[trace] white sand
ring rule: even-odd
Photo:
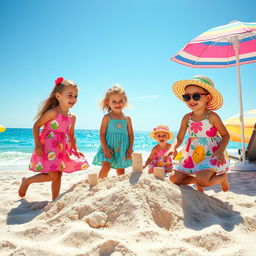
[[[20,199],[17,193],[20,181],[22,176],[34,174],[28,171],[12,172],[1,172],[1,201],[0,206],[1,212],[0,255],[18,255],[35,256],[48,255],[61,256],[65,255],[88,256],[119,256],[123,255],[130,256],[163,256],[196,256],[200,255],[207,256],[255,256],[256,228],[256,173],[245,173],[233,172],[229,173],[231,188],[229,192],[220,192],[218,187],[211,188],[204,193],[199,192],[190,187],[179,187],[172,184],[166,179],[162,181],[147,173],[132,173],[128,169],[127,174],[117,177],[112,175],[107,179],[102,180],[97,186],[90,188],[87,178],[87,172],[79,172],[72,174],[64,174],[60,197],[54,202],[50,202],[51,195],[49,183],[32,184],[27,191],[26,198]],[[89,226],[90,222],[99,228]]]

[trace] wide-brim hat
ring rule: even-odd
[[[172,85],[172,89],[174,93],[177,97],[183,101],[182,95],[184,95],[186,86],[191,85],[195,85],[203,88],[209,92],[212,96],[212,98],[207,104],[207,109],[212,110],[216,110],[220,108],[223,104],[223,98],[219,91],[214,87],[214,83],[207,77],[201,75],[197,75],[190,79],[177,81]]]
[[[155,134],[158,132],[164,132],[168,134],[169,136],[169,140],[173,138],[173,133],[170,131],[168,126],[164,125],[160,125],[156,127],[155,127],[151,133],[150,132],[150,137],[153,138],[155,138]]]

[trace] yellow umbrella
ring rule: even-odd
[[[241,126],[240,117],[239,119],[240,114],[238,114],[224,121],[224,125],[225,125],[230,134],[230,139],[233,141],[238,142],[242,142],[241,135]],[[244,112],[244,127],[245,139],[245,143],[249,143],[249,141],[253,131],[254,125],[256,122],[256,108],[255,110],[251,110]]]
[[[0,125],[0,132],[4,132],[6,129],[4,126]]]

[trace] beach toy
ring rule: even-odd
[[[2,132],[6,131],[6,128],[4,126],[0,125],[0,132]]]
[[[163,180],[164,180],[164,174],[165,172],[164,167],[154,167],[153,172],[153,173],[155,177],[160,179]]]
[[[137,171],[142,172],[143,170],[142,158],[142,154],[141,153],[137,153],[133,152],[132,155],[132,169],[133,171]]]
[[[91,185],[89,186],[94,186],[98,184],[98,178],[97,174],[93,173],[92,174],[88,174],[88,183]]]

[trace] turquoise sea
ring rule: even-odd
[[[34,146],[34,141],[32,131],[32,129],[14,128],[9,128],[4,132],[0,134],[0,171],[18,170],[22,170],[27,169]],[[99,130],[95,130],[77,129],[75,132],[78,146],[79,150],[84,153],[90,163],[100,144],[99,135]],[[134,151],[143,153],[144,162],[152,147],[157,143],[149,137],[149,131],[135,131],[134,147]],[[241,148],[241,143],[230,142],[228,146],[228,152],[237,152],[237,149]],[[178,133],[174,132],[174,136]]]

